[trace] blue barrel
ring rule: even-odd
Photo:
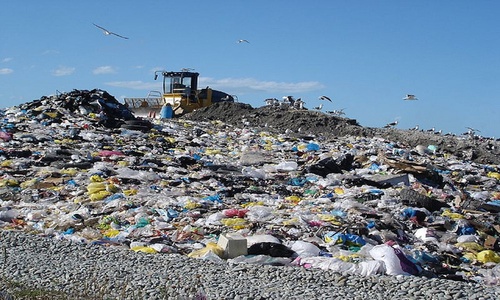
[[[160,112],[160,117],[163,119],[169,119],[173,118],[173,110],[171,105],[169,104],[167,104],[163,106]]]

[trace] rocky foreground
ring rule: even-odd
[[[381,299],[399,300],[404,299],[466,299],[473,300],[499,299],[500,289],[476,283],[459,282],[441,279],[430,279],[412,276],[393,276],[377,275],[365,277],[355,276],[344,276],[336,272],[326,270],[264,265],[222,263],[193,259],[178,255],[150,255],[117,248],[105,248],[98,246],[78,244],[14,232],[0,232],[0,240],[3,246],[2,275],[0,282],[0,299],[217,299]]]

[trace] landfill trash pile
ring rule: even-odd
[[[377,129],[363,128],[355,121],[308,111],[289,112],[277,110],[273,113],[236,103],[225,103],[197,111],[180,119],[147,121],[136,118],[105,91],[75,91],[71,93],[48,97],[5,110],[2,114],[1,134],[0,227],[4,230],[17,230],[77,242],[119,247],[157,255],[176,253],[210,261],[326,269],[343,274],[368,276],[377,274],[417,276],[479,282],[489,285],[500,285],[500,174],[497,141],[465,140],[463,149],[442,137],[441,143],[423,143],[435,140],[419,138],[417,143],[387,139]]]
[[[278,133],[286,133],[291,136],[300,137],[315,136],[319,138],[330,139],[346,136],[379,137],[413,148],[419,145],[433,145],[439,147],[441,152],[454,154],[458,158],[486,164],[500,164],[500,150],[499,146],[500,139],[470,135],[441,134],[437,132],[432,132],[411,130],[402,130],[394,128],[374,128],[360,126],[357,120],[320,112],[315,110],[296,110],[285,107],[278,107],[266,106],[255,108],[243,103],[219,103],[215,105],[197,110],[184,117],[193,121],[212,120],[222,120],[226,123],[241,127],[246,127]]]

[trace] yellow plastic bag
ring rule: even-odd
[[[200,258],[207,254],[210,251],[222,258],[222,257],[224,253],[224,249],[217,245],[217,243],[213,242],[208,242],[204,248],[197,250],[194,251],[188,254],[188,257],[195,258]]]
[[[53,119],[57,117],[58,115],[58,113],[56,112],[47,112],[47,111],[43,113]]]
[[[129,166],[129,162],[125,161],[118,161],[117,164],[119,167],[124,167]]]
[[[128,190],[124,190],[123,192],[126,196],[130,196],[135,195],[139,192],[138,191],[137,189],[126,189]]]
[[[454,246],[461,248],[462,248],[468,251],[480,251],[484,250],[484,247],[481,245],[475,242],[461,242],[463,243],[458,243]]]
[[[289,201],[296,204],[300,202],[302,200],[299,196],[293,195],[294,196],[289,196],[284,199],[288,201]]]
[[[109,229],[103,232],[103,236],[110,238],[117,236],[120,232],[119,230],[113,229]]]
[[[78,172],[78,170],[74,168],[66,168],[68,169],[63,169],[59,172],[62,174],[71,176],[75,176]]]
[[[39,180],[37,179],[39,178],[34,178],[23,182],[20,184],[21,188],[25,189],[26,188],[34,186]]]
[[[146,246],[135,246],[130,249],[136,252],[141,252],[153,254],[157,253],[157,251],[153,248]]]
[[[87,186],[87,190],[88,194],[93,194],[101,191],[105,191],[106,190],[106,186],[105,183],[99,182],[92,182]]]
[[[90,177],[90,181],[94,183],[99,182],[103,182],[104,180],[101,176],[97,175],[93,175]]]
[[[221,152],[221,150],[217,149],[206,149],[205,152],[208,155],[213,155],[220,154]]]
[[[19,186],[19,184],[18,180],[14,179],[5,179],[0,181],[0,187],[5,187],[7,186],[12,187]]]
[[[102,191],[100,191],[90,194],[89,197],[91,201],[97,201],[102,200],[107,197],[113,194],[105,190]]]
[[[246,227],[247,223],[247,222],[245,219],[241,218],[225,218],[221,220],[221,224],[222,223],[226,226],[231,227],[236,230],[242,229]]]
[[[114,193],[118,192],[119,189],[118,188],[115,184],[111,183],[110,183],[106,186],[106,190],[109,192]]]
[[[496,180],[500,180],[500,173],[496,172],[489,172],[487,175],[488,177],[498,179]]]
[[[334,216],[330,214],[319,214],[318,216],[322,221],[329,222],[335,225],[341,225],[342,223],[338,221],[337,217]]]
[[[12,165],[13,161],[11,160],[6,160],[2,162],[1,162],[0,166],[3,167],[10,167]]]
[[[464,219],[464,216],[458,213],[453,213],[449,210],[445,210],[442,214],[442,216],[451,218],[452,219]]]
[[[293,219],[285,220],[281,223],[286,226],[290,226],[298,224],[299,222],[298,218],[291,218]]]
[[[187,201],[185,205],[184,206],[185,209],[191,210],[196,208],[201,207],[201,204],[198,203],[193,201]]]
[[[345,192],[343,191],[345,190],[339,187],[336,187],[334,190],[335,194],[339,195],[343,195]]]
[[[264,205],[264,202],[262,201],[258,201],[256,202],[249,202],[241,204],[242,209],[243,208],[246,208],[254,206],[260,206]]]
[[[500,255],[499,255],[495,252],[491,250],[486,250],[479,252],[477,255],[477,260],[483,263],[493,262],[496,263],[500,263]]]

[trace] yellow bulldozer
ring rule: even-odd
[[[198,81],[199,73],[183,70],[181,71],[156,71],[153,79],[157,80],[160,73],[163,77],[162,88],[163,92],[157,91],[152,91],[144,98],[124,98],[125,105],[138,117],[161,118],[169,118],[191,112],[196,109],[210,106],[214,103],[226,101],[234,102],[236,97],[226,93],[208,88],[198,89]]]

